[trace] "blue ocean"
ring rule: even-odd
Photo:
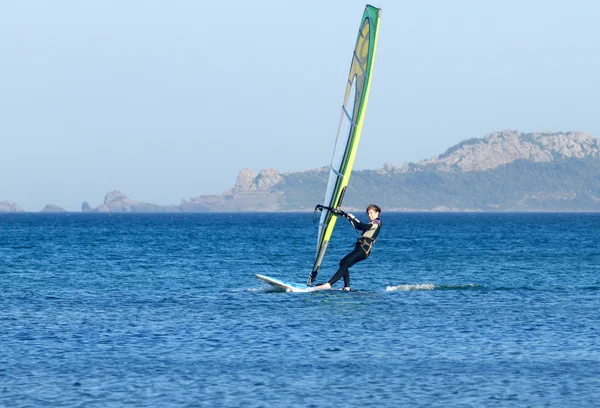
[[[308,213],[192,214],[0,214],[0,407],[198,407],[587,407],[600,406],[600,214],[450,214],[384,213],[382,231],[370,257],[351,269],[352,292],[335,290],[312,293],[279,292],[255,278],[256,273],[304,284],[315,258],[317,227]],[[357,236],[350,224],[340,219],[317,281],[328,281],[341,258],[351,250]]]

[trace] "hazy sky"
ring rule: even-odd
[[[132,199],[161,204],[178,204],[182,198],[221,192],[232,187],[241,168],[301,171],[329,164],[352,51],[365,2],[352,0],[312,1],[243,0],[211,2],[194,0],[168,1],[66,0],[1,2],[0,13],[0,200],[15,202],[28,211],[38,211],[49,202],[77,212],[85,199],[97,207],[109,190],[118,189]],[[508,0],[490,1],[474,0],[382,0],[373,4],[383,9],[371,94],[355,169],[380,169],[385,161],[397,165],[436,156],[462,140],[501,130],[538,131],[586,131],[599,138],[600,46],[599,1]]]

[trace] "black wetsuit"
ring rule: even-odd
[[[378,218],[368,223],[363,223],[351,214],[345,214],[344,216],[349,220],[355,229],[363,231],[362,236],[356,241],[355,249],[344,257],[340,262],[340,267],[338,270],[328,282],[331,286],[343,277],[345,287],[350,287],[350,279],[349,268],[359,262],[365,259],[370,255],[372,247],[380,231],[382,223],[380,219]]]

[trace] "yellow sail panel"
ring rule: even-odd
[[[330,210],[341,206],[346,188],[348,184],[355,159],[367,105],[379,26],[379,21],[381,10],[375,7],[367,5],[363,14],[354,50],[340,117],[332,161],[331,160],[329,179],[322,208],[322,212],[320,220],[317,245],[317,252],[313,269],[308,280],[308,285],[312,285],[316,277],[333,231],[337,218]]]

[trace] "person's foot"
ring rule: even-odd
[[[351,291],[351,288],[349,287],[345,287],[341,290],[347,291]]]
[[[328,283],[324,283],[326,284],[320,284],[315,286],[314,289],[315,290],[327,290],[331,288],[331,285]]]

